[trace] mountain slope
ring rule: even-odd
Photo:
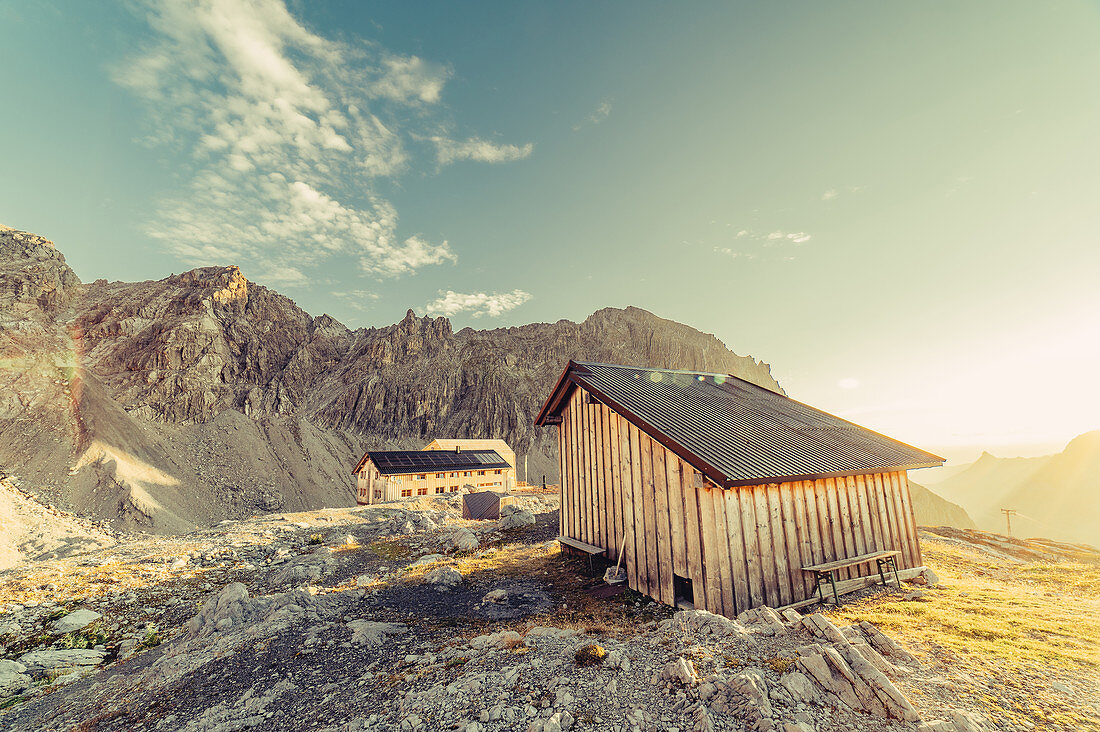
[[[1003,517],[999,512],[1007,496],[1049,460],[1049,456],[1025,458],[999,458],[984,451],[980,458],[961,471],[936,484],[936,492],[949,500],[960,504],[982,528],[989,530],[1003,529]]]
[[[962,507],[945,499],[926,487],[910,480],[909,483],[914,512],[917,524],[923,526],[947,526],[966,529],[972,529],[977,528],[973,520]]]
[[[730,373],[779,391],[767,365],[732,353],[715,337],[636,308],[600,310],[581,323],[565,321],[483,331],[466,328],[454,334],[447,318],[417,318],[411,309],[401,322],[385,327],[351,330],[328,316],[311,317],[286,297],[248,281],[236,267],[206,267],[155,281],[81,283],[51,242],[35,235],[0,227],[0,366],[0,462],[49,503],[158,532],[172,532],[267,510],[301,510],[354,503],[351,469],[365,447],[415,448],[435,437],[489,437],[505,439],[529,464],[531,481],[556,479],[556,440],[550,430],[536,431],[531,421],[569,358]]]
[[[1049,456],[1026,458],[999,458],[986,453],[966,469],[936,484],[936,492],[964,507],[981,529],[1002,532],[1006,530],[1001,508],[1015,509],[1019,513],[1012,518],[1013,533],[1023,536],[1038,536],[1100,545],[1100,431],[1083,434],[1071,441],[1061,453]]]
[[[1054,455],[1024,481],[1018,484],[1004,499],[1005,507],[1016,509],[1020,515],[1014,518],[1022,533],[1082,542],[1100,546],[1100,430],[1080,435],[1070,442],[1062,452]]]

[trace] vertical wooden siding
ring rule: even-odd
[[[919,566],[921,559],[906,472],[898,472],[757,485],[723,489],[714,486],[695,469],[609,407],[589,398],[577,387],[563,410],[560,428],[562,501],[560,523],[562,534],[604,548],[610,561],[615,561],[621,548],[629,586],[664,603],[674,605],[674,575],[691,579],[695,607],[730,616],[760,605],[781,606],[810,597],[814,584],[801,567],[883,549],[900,550],[899,568]],[[875,566],[864,564],[845,572],[846,578],[874,574]]]

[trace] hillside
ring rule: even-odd
[[[552,432],[535,430],[533,418],[566,361],[572,358],[730,373],[779,391],[767,365],[733,353],[714,337],[636,308],[599,310],[581,323],[563,321],[492,330],[463,329],[455,334],[447,318],[419,318],[410,310],[401,322],[381,328],[350,329],[328,316],[311,317],[286,297],[247,280],[236,267],[207,267],[153,281],[82,283],[50,241],[34,235],[0,227],[0,366],[0,467],[23,478],[28,489],[59,508],[159,532],[174,532],[265,511],[297,510],[354,504],[351,469],[365,447],[416,448],[436,437],[494,437],[506,439],[520,458],[527,454],[531,480],[556,480],[556,440]]]
[[[1027,534],[1088,543],[1100,547],[1100,430],[1080,435],[1071,441],[1063,451],[1053,456],[1025,480],[1020,483],[1003,499],[1005,506],[1019,511],[1018,527]]]
[[[973,520],[962,507],[943,498],[935,492],[921,485],[910,480],[909,484],[915,517],[917,524],[923,526],[948,526],[965,529],[977,528]]]
[[[554,496],[520,497],[525,524],[462,520],[457,495],[405,503],[260,516],[178,536],[124,535],[111,547],[0,572],[0,727],[12,731],[175,729],[198,730],[464,730],[471,732],[651,729],[912,732],[980,732],[997,729],[1093,730],[1100,721],[1096,655],[1100,642],[1096,588],[1100,578],[1100,555],[1072,547],[1009,540],[975,531],[941,530],[921,535],[927,568],[902,588],[874,586],[838,607],[808,608],[809,615],[760,607],[730,619],[695,610],[677,612],[636,593],[610,588],[581,560],[563,562],[556,548],[557,502]],[[460,536],[478,549],[457,551]]]
[[[114,538],[100,526],[79,517],[68,515],[50,506],[43,505],[17,486],[17,482],[9,476],[0,476],[0,570],[4,570],[26,561],[49,560],[76,555],[114,543]]]
[[[1005,532],[1005,518],[999,509],[1010,508],[1019,512],[1013,519],[1013,534],[1035,536],[1100,545],[1100,459],[1100,431],[1084,434],[1072,440],[1062,452],[1051,456],[1024,458],[1001,458],[985,453],[974,463],[935,485],[936,492],[964,507],[980,528]]]

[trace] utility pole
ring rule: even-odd
[[[1001,512],[1005,514],[1006,518],[1007,530],[1007,534],[1010,538],[1012,536],[1011,525],[1011,516],[1017,514],[1017,510],[1001,508]]]

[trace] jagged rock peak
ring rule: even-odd
[[[451,324],[448,318],[442,316],[434,318],[427,315],[421,318],[417,317],[414,310],[410,308],[403,319],[392,327],[395,333],[406,335],[430,335],[441,338],[450,337],[453,333]]]
[[[45,255],[51,258],[57,258],[64,262],[64,257],[56,248],[54,242],[38,235],[9,227],[4,225],[0,225],[0,256],[7,257],[13,257],[17,256],[30,257]]]
[[[249,282],[240,271],[239,267],[232,265],[223,267],[211,267],[197,268],[181,274],[168,278],[167,283],[185,287],[196,287],[209,290],[214,303],[224,304],[239,301],[246,301],[248,297]]]

